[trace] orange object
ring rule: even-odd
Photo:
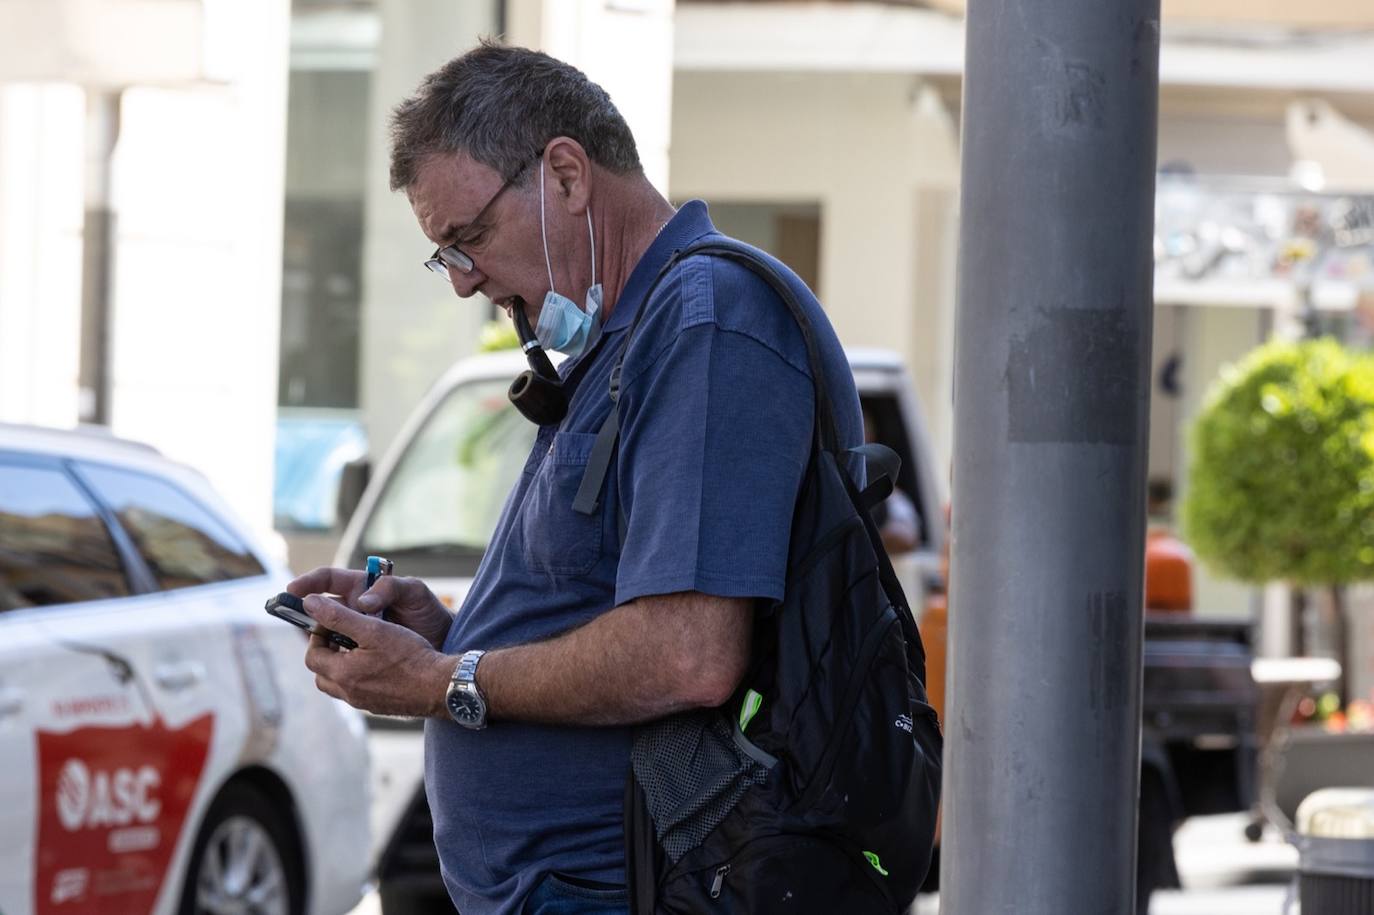
[[[1147,531],[1146,545],[1145,592],[1145,609],[1156,611],[1187,612],[1192,610],[1192,569],[1194,558],[1192,551],[1166,528],[1152,528]]]
[[[950,505],[946,504],[944,510],[945,535],[940,560],[939,575],[943,588],[927,592],[919,629],[926,654],[926,679],[925,684],[929,700],[943,725],[945,713],[945,700],[947,645],[949,564],[951,513]]]
[[[945,691],[947,636],[947,596],[943,593],[932,593],[927,598],[919,627],[922,642],[926,652],[926,676],[925,685],[929,700],[943,724],[945,709]]]

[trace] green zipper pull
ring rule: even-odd
[[[876,870],[883,876],[889,876],[889,872],[882,867],[879,856],[875,853],[870,851],[863,851],[862,853],[872,867]]]
[[[752,719],[760,709],[763,699],[762,695],[751,688],[746,694],[743,701],[739,717],[740,732],[743,733]]]

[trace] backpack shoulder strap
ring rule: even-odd
[[[618,415],[619,383],[624,351],[623,348],[611,373],[610,389],[611,409],[606,419],[598,431],[584,473],[573,502],[573,510],[586,515],[594,514],[598,509],[601,489],[614,456],[618,439],[619,427]],[[624,526],[622,517],[622,539]]]
[[[721,257],[739,264],[752,271],[768,284],[785,304],[800,328],[806,345],[815,398],[813,449],[837,453],[839,440],[818,344],[810,322],[788,283],[772,265],[751,248],[735,240],[723,237],[696,243],[675,251],[653,280],[626,335],[610,377],[611,411],[599,430],[573,502],[574,511],[587,515],[594,514],[600,507],[600,494],[615,455],[619,431],[618,406],[623,363],[640,322],[648,310],[653,295],[672,268],[686,258],[699,254]],[[626,520],[622,509],[619,519],[620,541],[624,540]]]
[[[864,510],[871,510],[891,495],[895,488],[901,464],[901,460],[897,453],[887,446],[877,443],[871,443],[850,449],[846,453],[858,456],[863,459],[866,473],[867,486],[859,493],[860,505]]]

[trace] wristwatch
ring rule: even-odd
[[[454,672],[446,693],[446,704],[448,712],[455,722],[471,730],[480,730],[487,726],[487,703],[475,680],[477,665],[485,652],[481,650],[469,650],[462,655]]]

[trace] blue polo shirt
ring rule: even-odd
[[[744,267],[722,259],[696,256],[677,264],[644,306],[648,286],[675,250],[716,233],[703,202],[683,205],[638,263],[594,344],[578,359],[565,362],[559,373],[579,380],[562,424],[542,427],[443,649],[449,653],[501,647],[554,637],[636,598],[690,590],[718,596],[780,600],[783,595],[792,512],[811,449],[813,393],[803,336],[785,306],[766,283]],[[624,883],[622,798],[629,765],[630,729],[615,727],[559,727],[500,721],[477,733],[433,718],[426,722],[425,779],[443,877],[463,915],[512,915],[547,872],[611,883]],[[619,447],[596,516],[579,515],[571,506],[597,432],[611,408],[607,383],[633,318],[645,306],[622,370]],[[843,350],[814,295],[789,270],[773,262],[789,279],[815,328],[842,441],[851,446],[863,443],[858,398]],[[618,515],[623,510],[627,526],[621,543]]]

